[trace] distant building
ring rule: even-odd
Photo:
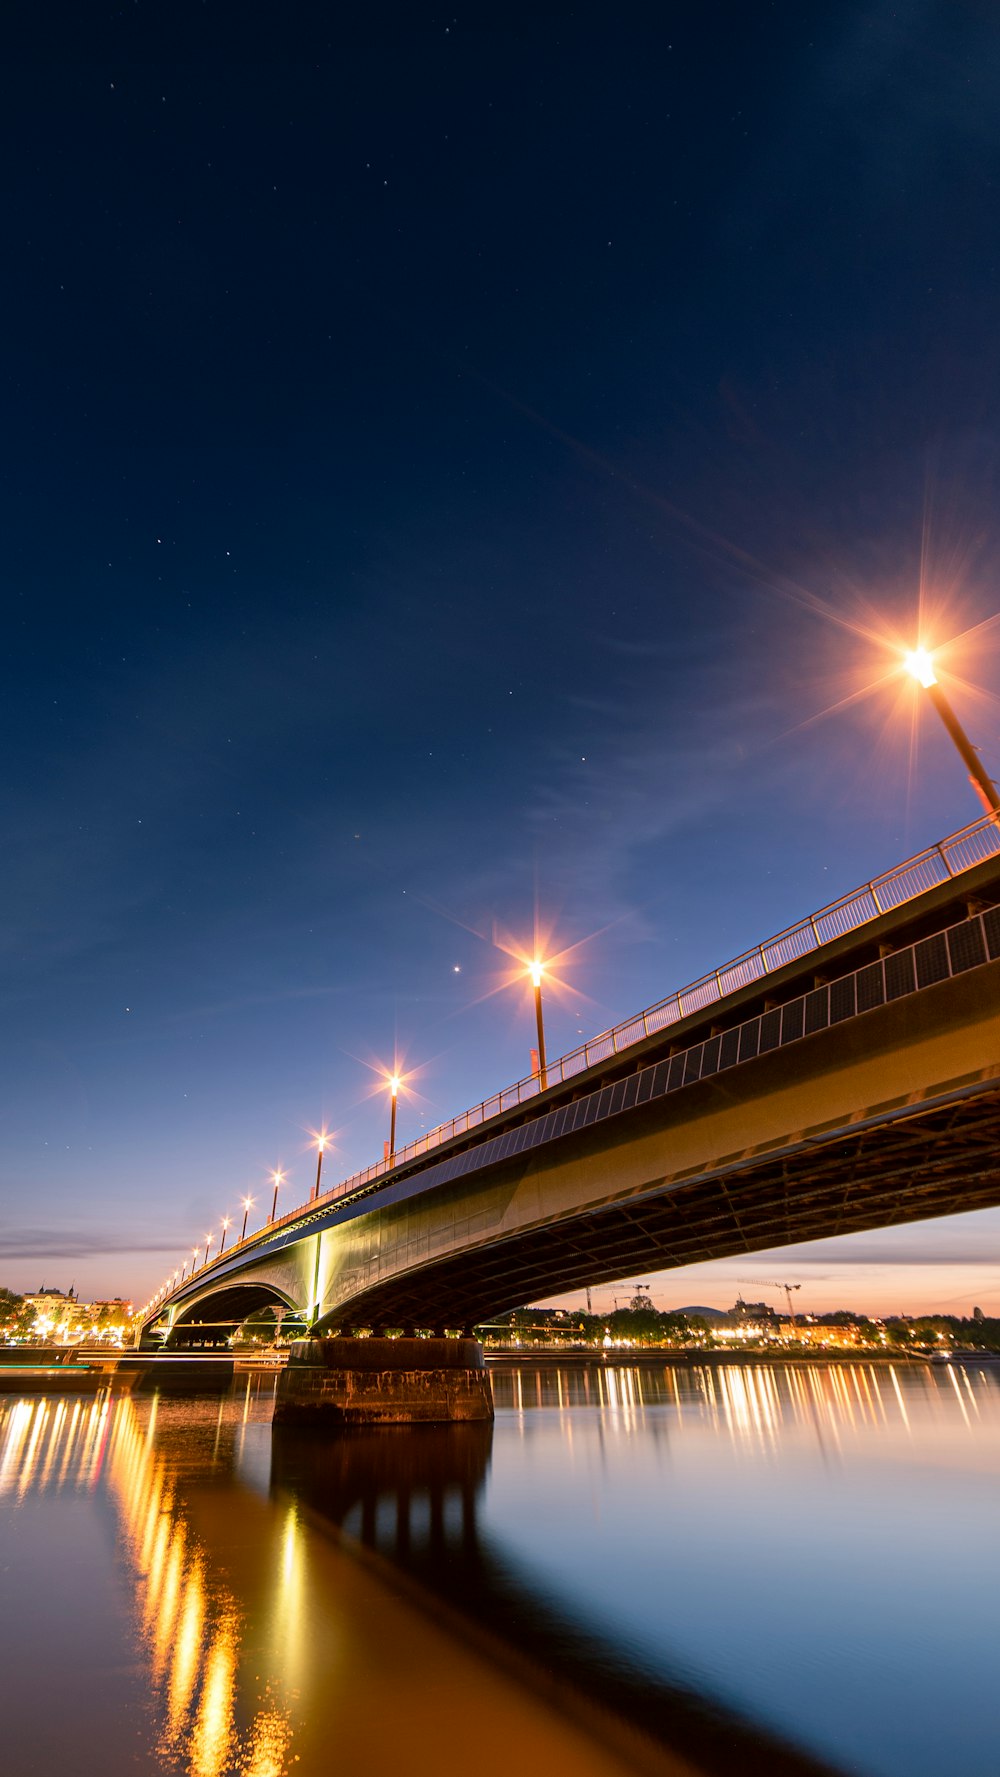
[[[24,1294],[23,1300],[38,1313],[53,1317],[57,1315],[62,1318],[67,1310],[75,1311],[78,1306],[78,1297],[72,1288],[66,1293],[57,1288],[41,1286],[37,1292]]]
[[[731,1322],[740,1323],[751,1322],[755,1325],[774,1329],[780,1322],[780,1317],[774,1309],[764,1302],[752,1303],[745,1302],[739,1297],[727,1316]]]
[[[34,1314],[33,1337],[54,1337],[65,1343],[96,1335],[102,1337],[126,1325],[132,1315],[134,1304],[120,1297],[82,1304],[72,1286],[68,1292],[43,1286],[38,1291],[26,1293],[23,1299],[26,1305]]]
[[[133,1302],[119,1297],[111,1299],[94,1301],[84,1305],[84,1309],[94,1321],[100,1318],[102,1314],[109,1318],[126,1320],[131,1318],[133,1313]]]

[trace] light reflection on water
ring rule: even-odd
[[[653,1365],[581,1363],[571,1368],[542,1364],[493,1369],[493,1389],[497,1410],[521,1414],[532,1409],[598,1408],[625,1430],[657,1419],[650,1409],[670,1409],[670,1425],[681,1430],[689,1422],[706,1423],[733,1445],[747,1444],[760,1451],[773,1447],[791,1431],[813,1429],[837,1448],[843,1434],[876,1427],[902,1426],[909,1434],[907,1394],[925,1423],[950,1424],[956,1412],[967,1427],[981,1415],[983,1399],[994,1412],[1000,1368],[951,1364],[933,1368],[885,1363]]]
[[[101,1488],[117,1509],[118,1549],[126,1559],[127,1584],[132,1594],[131,1618],[142,1650],[151,1742],[144,1751],[148,1769],[185,1769],[194,1777],[215,1777],[232,1770],[248,1777],[277,1777],[289,1767],[290,1712],[265,1701],[241,1721],[237,1698],[237,1675],[245,1611],[233,1589],[216,1570],[211,1547],[191,1523],[184,1485],[169,1452],[157,1443],[159,1400],[140,1402],[104,1393],[92,1400],[21,1399],[0,1414],[0,1505],[61,1495],[86,1496]],[[208,1422],[215,1419],[214,1457],[217,1461],[223,1420],[247,1422],[246,1399],[237,1405],[186,1401],[180,1412],[186,1431],[202,1439]],[[286,1555],[280,1564],[279,1595],[287,1602],[295,1580]],[[40,1588],[57,1588],[59,1576],[45,1570],[44,1558],[36,1577]],[[101,1752],[101,1767],[107,1777],[117,1769],[114,1748]],[[17,1754],[7,1733],[4,1770],[15,1771]],[[272,1400],[254,1403],[267,1428]],[[128,1769],[142,1768],[143,1753],[130,1751]],[[165,1412],[176,1421],[179,1403],[170,1403]],[[274,1619],[281,1635],[281,1610]],[[277,1651],[287,1652],[287,1635]]]
[[[657,1763],[648,1743],[615,1753],[594,1706],[604,1705],[706,1771],[791,1777],[832,1767],[864,1777],[996,1777],[1000,1746],[991,1699],[1000,1624],[998,1472],[1000,1468],[1000,1366],[926,1368],[885,1363],[676,1365],[593,1362],[495,1367],[496,1426],[393,1429],[333,1437],[270,1431],[273,1380],[240,1383],[225,1399],[114,1397],[0,1399],[0,1670],[5,1680],[4,1777],[19,1777],[72,1757],[75,1777],[149,1771],[216,1777],[307,1777],[336,1765],[347,1773],[507,1774],[512,1765],[597,1777]],[[483,1646],[415,1611],[321,1531],[324,1523],[441,1600],[451,1625],[470,1620],[497,1638]],[[531,1686],[544,1673],[571,1687],[576,1727],[539,1702]],[[50,1707],[53,1670],[62,1708]]]
[[[76,1777],[115,1777],[118,1772],[188,1773],[190,1777],[305,1777],[334,1769],[371,1777],[406,1771],[408,1777],[508,1777],[511,1764],[589,1777],[623,1777],[629,1765],[605,1740],[592,1743],[584,1730],[407,1602],[306,1520],[295,1494],[270,1482],[271,1395],[242,1385],[223,1401],[110,1396],[72,1402],[34,1397],[0,1402],[0,1567],[6,1584],[0,1622],[0,1672],[3,1676],[2,1771],[12,1777],[71,1763]],[[409,1435],[381,1444],[379,1482],[408,1475]],[[369,1462],[347,1466],[350,1500],[368,1491]],[[474,1488],[484,1479],[490,1431],[478,1442]]]
[[[163,1765],[186,1765],[193,1777],[213,1777],[232,1768],[259,1777],[284,1770],[291,1729],[288,1710],[266,1704],[252,1709],[249,1723],[241,1727],[237,1717],[237,1673],[244,1613],[234,1592],[221,1576],[212,1573],[212,1552],[188,1521],[183,1490],[170,1474],[168,1457],[157,1445],[156,1432],[159,1402],[155,1398],[144,1414],[128,1399],[117,1402],[107,1446],[107,1481],[119,1509],[122,1542],[130,1560],[135,1589],[135,1612],[147,1646],[153,1692],[158,1699],[162,1728],[155,1751]],[[225,1405],[218,1407],[214,1453],[216,1458]],[[290,1585],[287,1563],[281,1563],[282,1596]]]

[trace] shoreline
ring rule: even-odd
[[[505,1351],[485,1351],[487,1366],[522,1366],[559,1364],[610,1367],[616,1365],[635,1366],[701,1367],[705,1365],[749,1365],[762,1363],[842,1365],[846,1363],[932,1365],[932,1357],[905,1352],[865,1351],[729,1351],[707,1348],[678,1351],[643,1348],[630,1351],[587,1351],[553,1348],[535,1350]],[[980,1354],[965,1353],[957,1355],[957,1361],[975,1360]],[[999,1361],[996,1354],[982,1354],[984,1361]]]

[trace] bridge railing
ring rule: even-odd
[[[546,1065],[546,1087],[561,1083],[617,1055],[684,1018],[892,910],[1000,853],[1000,823],[989,815],[844,896],[683,988]],[[543,1088],[536,1073],[517,1082],[397,1150],[394,1157],[373,1164],[231,1246],[226,1254],[265,1238],[301,1217],[303,1209],[338,1201],[439,1146],[482,1125],[501,1113],[537,1097]],[[219,1262],[218,1254],[207,1268]]]

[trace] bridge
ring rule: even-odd
[[[547,1066],[544,1090],[537,1075],[520,1082],[236,1243],[151,1306],[138,1335],[143,1346],[221,1341],[264,1305],[300,1312],[313,1333],[370,1329],[466,1330],[528,1300],[625,1276],[1000,1204],[1000,826],[989,817],[959,832]]]

